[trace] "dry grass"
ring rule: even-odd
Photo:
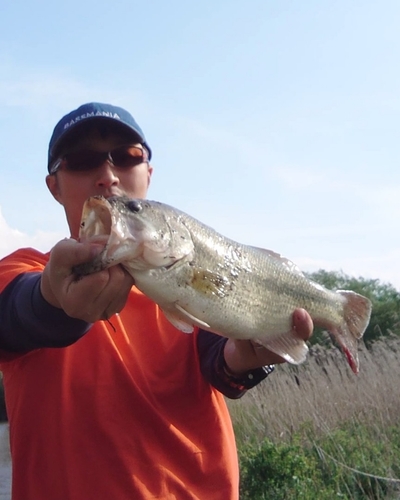
[[[300,366],[279,366],[269,378],[247,394],[240,400],[228,402],[235,428],[238,441],[268,438],[274,442],[291,440],[292,436],[306,426],[313,435],[327,434],[344,422],[360,422],[376,428],[378,439],[386,439],[382,431],[388,426],[398,424],[400,417],[400,337],[391,336],[374,343],[370,350],[360,346],[360,373],[356,376],[348,366],[344,356],[336,347],[324,348],[318,346],[311,348],[308,360]]]

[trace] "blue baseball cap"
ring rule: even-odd
[[[102,103],[92,102],[83,105],[63,117],[56,125],[50,140],[48,154],[48,169],[50,173],[50,167],[57,158],[57,152],[63,140],[68,136],[71,131],[76,129],[81,124],[98,119],[106,120],[118,123],[129,131],[133,132],[133,139],[143,145],[147,150],[151,160],[151,150],[146,141],[143,131],[129,112],[120,107]]]

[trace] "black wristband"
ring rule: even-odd
[[[223,354],[220,356],[218,370],[219,374],[223,376],[228,383],[234,387],[243,390],[251,389],[257,385],[263,380],[268,377],[268,375],[274,371],[275,367],[274,365],[268,365],[248,371],[243,374],[239,376],[235,374],[233,374],[227,365]]]

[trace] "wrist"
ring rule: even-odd
[[[240,377],[248,371],[259,367],[260,365],[256,366],[253,362],[253,357],[249,355],[247,341],[241,341],[230,339],[228,339],[224,347],[223,353],[224,359],[224,364],[228,373],[232,376],[236,377]]]
[[[274,371],[275,367],[274,365],[268,365],[248,370],[240,373],[240,374],[233,372],[227,364],[222,351],[220,356],[217,369],[217,373],[231,386],[243,391],[250,389],[256,386],[270,374]]]

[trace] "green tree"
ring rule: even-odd
[[[400,335],[400,292],[388,283],[384,283],[377,279],[366,279],[361,277],[357,278],[349,276],[342,272],[320,270],[313,273],[309,273],[307,277],[331,290],[351,290],[367,297],[372,301],[372,308],[371,319],[364,336],[364,340],[367,345],[383,335],[393,334]],[[316,331],[313,342],[316,343],[322,340],[322,332],[317,330]]]

